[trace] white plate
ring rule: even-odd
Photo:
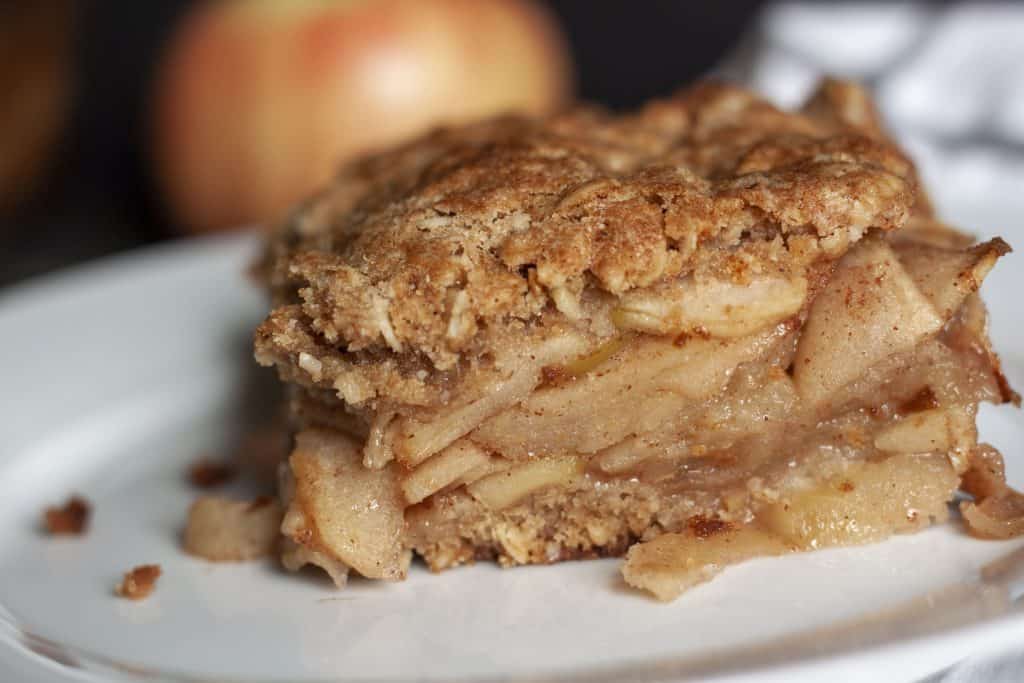
[[[665,606],[623,587],[615,560],[504,570],[485,564],[436,576],[417,566],[406,583],[391,585],[356,580],[342,593],[314,574],[286,575],[271,564],[213,565],[182,555],[177,538],[192,492],[183,481],[183,467],[200,453],[222,451],[275,385],[270,372],[256,370],[250,360],[250,334],[265,305],[241,274],[254,249],[251,240],[229,239],[182,243],[120,257],[0,293],[0,416],[0,679],[43,682],[104,679],[258,681],[515,679],[656,680],[693,676],[786,681],[867,675],[886,680],[911,680],[981,650],[1015,642],[1024,626],[1018,598],[1024,560],[1020,542],[983,542],[969,538],[954,524],[878,545],[751,561]],[[995,318],[994,333],[1012,381],[1024,385],[1024,337],[1015,300],[1024,287],[1018,256],[1009,257],[986,287]],[[40,510],[78,491],[95,504],[89,535],[71,540],[45,538],[38,529]],[[1006,407],[982,412],[982,434],[1006,453],[1012,481],[1024,482],[1024,425],[1018,413]],[[135,604],[111,596],[121,572],[136,564],[161,563],[165,574],[152,598]],[[1017,219],[1021,207],[985,205],[988,220]],[[983,215],[967,203],[953,209],[961,219]]]

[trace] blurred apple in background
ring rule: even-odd
[[[561,107],[571,94],[572,72],[567,47],[554,19],[536,2],[521,0],[224,0],[198,6],[175,32],[157,79],[153,105],[153,151],[157,180],[174,220],[190,233],[274,222],[292,205],[329,181],[339,163],[357,154],[401,141],[440,124],[457,123],[506,112],[545,113]]]

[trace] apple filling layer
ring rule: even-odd
[[[337,412],[313,393],[296,398],[297,414],[307,416],[286,473],[290,502],[283,529],[291,544],[286,564],[323,564],[339,582],[349,567],[370,578],[402,578],[414,550],[436,571],[484,557],[510,565],[627,553],[623,571],[627,581],[667,600],[731,563],[754,556],[873,541],[943,520],[962,480],[978,479],[980,467],[995,484],[964,515],[975,532],[993,536],[992,521],[1008,507],[997,454],[977,442],[974,420],[978,402],[1012,400],[986,338],[984,309],[975,291],[1006,245],[996,241],[960,250],[870,236],[848,251],[813,301],[792,307],[781,322],[766,314],[759,326],[740,335],[649,335],[623,324],[617,335],[584,352],[585,340],[563,335],[536,344],[523,362],[488,382],[476,401],[413,417],[390,413],[375,423],[332,424],[315,416]],[[677,297],[649,303],[649,316],[674,316]],[[994,534],[1011,534],[1013,521]]]

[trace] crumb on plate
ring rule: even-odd
[[[125,573],[122,580],[115,589],[116,595],[132,600],[140,600],[149,596],[153,591],[162,572],[160,565],[149,564],[137,566]]]
[[[47,532],[53,535],[81,535],[86,531],[91,513],[91,506],[86,500],[76,495],[72,495],[64,505],[60,507],[54,506],[46,508],[44,515],[44,524]]]

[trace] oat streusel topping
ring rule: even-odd
[[[745,90],[723,85],[701,85],[622,117],[584,107],[541,122],[507,118],[461,129],[441,131],[402,148],[344,167],[334,185],[298,212],[270,246],[269,271],[278,307],[257,334],[257,356],[323,387],[358,363],[376,365],[374,383],[404,383],[403,394],[424,393],[423,382],[395,367],[395,355],[414,358],[430,372],[455,369],[463,355],[480,355],[484,341],[527,326],[553,307],[570,317],[578,316],[581,297],[589,290],[612,298],[681,277],[745,279],[751,272],[804,270],[814,261],[834,260],[870,228],[895,229],[908,221],[917,194],[912,168],[896,147],[882,138],[853,86],[828,82],[804,113],[785,113]]]

